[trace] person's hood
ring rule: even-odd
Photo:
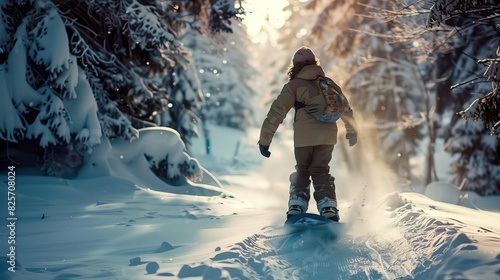
[[[307,65],[308,66],[304,66],[302,69],[295,77],[296,78],[308,80],[312,80],[316,79],[318,75],[325,76],[325,74],[321,66],[317,65]]]

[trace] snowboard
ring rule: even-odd
[[[295,215],[287,219],[284,226],[291,235],[308,244],[316,244],[318,241],[322,244],[331,244],[337,240],[342,235],[343,229],[342,224],[328,219],[317,214],[307,213],[302,213],[304,214]]]
[[[300,214],[292,216],[286,220],[285,225],[287,225],[297,227],[318,227],[325,226],[329,224],[332,224],[337,223],[322,216],[317,214],[309,213],[302,213],[304,214]]]

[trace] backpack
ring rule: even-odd
[[[295,103],[295,109],[305,108],[306,112],[315,117],[318,121],[325,122],[336,122],[344,112],[348,106],[346,101],[339,86],[330,78],[318,75],[316,81],[321,90],[322,94],[324,98],[324,104],[320,104],[306,105],[304,103],[297,101]]]

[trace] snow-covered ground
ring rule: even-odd
[[[500,197],[483,198],[470,194],[459,194],[457,205],[439,201],[448,197],[446,184],[436,184],[429,193],[436,201],[420,193],[399,191],[390,185],[392,180],[374,180],[374,174],[352,174],[343,167],[342,160],[336,151],[332,164],[338,190],[341,223],[332,225],[332,230],[296,230],[284,226],[288,187],[288,176],[294,165],[290,139],[285,131],[272,143],[272,157],[266,160],[258,155],[255,130],[247,133],[212,126],[212,155],[205,156],[204,138],[195,142],[192,153],[203,166],[215,174],[222,187],[197,184],[174,187],[146,177],[150,174],[138,173],[138,163],[110,166],[111,172],[101,172],[99,177],[82,176],[72,180],[38,176],[29,170],[16,169],[16,190],[15,229],[9,227],[7,199],[0,201],[1,220],[5,224],[0,227],[1,261],[0,279],[322,279],[500,279]],[[15,272],[8,271],[11,255],[9,240],[15,240]],[[7,171],[2,173],[3,193],[7,191]],[[203,181],[217,186],[217,179]],[[315,212],[311,202],[310,212]]]

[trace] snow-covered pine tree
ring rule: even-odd
[[[19,124],[18,118],[22,125],[14,127],[5,124],[0,127],[2,140],[10,142],[33,140],[44,149],[43,167],[50,173],[58,175],[71,172],[73,168],[79,166],[85,153],[101,141],[102,131],[97,112],[97,105],[85,71],[78,63],[78,57],[70,51],[71,46],[66,29],[66,20],[59,12],[55,4],[50,1],[1,1],[0,6],[2,10],[1,24],[7,37],[2,38],[2,53],[7,60],[3,61],[0,85],[2,98],[5,102],[3,105],[11,115],[1,116],[5,121],[14,118],[14,124]],[[64,157],[59,160],[53,154],[60,150],[64,150]],[[28,163],[34,159],[27,158]]]
[[[480,119],[489,131],[500,139],[500,114],[498,109],[500,106],[500,94],[498,90],[500,79],[500,34],[500,7],[497,0],[435,0],[433,5],[430,10],[427,25],[430,28],[437,26],[452,27],[448,29],[448,37],[455,38],[458,42],[458,46],[465,45],[472,43],[477,42],[475,51],[481,55],[476,57],[471,53],[462,52],[475,62],[487,67],[482,76],[492,83],[493,91],[487,91],[480,97],[474,99],[466,109],[460,113],[464,118],[475,120]],[[481,76],[479,72],[473,72],[468,75],[461,83]]]
[[[436,112],[442,117],[447,111],[453,114],[451,122],[446,121],[439,135],[447,140],[445,150],[459,157],[452,164],[452,179],[455,184],[462,185],[464,190],[472,190],[482,194],[499,193],[498,169],[500,161],[499,152],[499,142],[482,131],[483,120],[487,122],[485,126],[495,133],[495,124],[499,118],[498,104],[494,92],[486,93],[492,90],[488,80],[493,83],[494,91],[497,86],[495,66],[498,56],[494,53],[498,46],[498,35],[499,9],[495,1],[439,0],[426,2],[412,1],[404,5],[398,4],[390,13],[394,18],[398,17],[401,22],[413,22],[410,28],[401,28],[398,36],[421,43],[424,57],[432,63],[425,75],[431,78],[434,74],[436,95]],[[456,112],[461,112],[462,117],[477,120],[477,122],[464,122]],[[429,10],[427,19],[420,11]],[[488,69],[481,64],[489,65]]]
[[[255,93],[251,87],[247,84],[254,73],[252,68],[249,64],[249,60],[247,46],[249,42],[244,29],[242,25],[233,26],[233,33],[215,34],[204,37],[197,36],[191,32],[182,37],[182,41],[185,45],[193,54],[194,64],[197,69],[199,74],[201,87],[205,98],[206,103],[203,109],[203,116],[207,120],[211,121],[220,125],[241,129],[245,129],[254,124],[253,117],[253,98]]]
[[[500,178],[498,174],[500,170],[500,134],[498,130],[500,126],[500,95],[498,91],[500,81],[498,71],[500,59],[499,47],[499,38],[500,8],[495,1],[484,0],[480,1],[456,0],[446,2],[439,0],[431,7],[427,23],[428,28],[443,38],[442,48],[449,49],[454,63],[449,79],[453,85],[450,96],[456,105],[452,108],[454,113],[458,112],[467,122],[457,116],[453,118],[447,133],[445,150],[459,157],[452,163],[452,179],[455,184],[461,185],[464,190],[471,190],[483,195],[500,194]]]
[[[474,191],[482,195],[500,194],[500,178],[498,174],[500,170],[500,141],[485,129],[484,121],[488,119],[494,123],[495,117],[489,114],[500,114],[499,110],[484,109],[490,106],[498,106],[493,102],[487,100],[496,96],[491,92],[485,97],[484,93],[491,91],[491,84],[486,78],[481,76],[484,70],[485,66],[478,63],[474,58],[494,55],[493,51],[498,45],[498,40],[492,40],[493,36],[487,36],[489,30],[491,35],[495,33],[482,24],[462,31],[463,36],[459,36],[454,44],[462,47],[453,51],[455,66],[452,73],[451,80],[455,85],[451,91],[451,95],[457,107],[453,108],[453,112],[461,112],[454,116],[444,136],[446,141],[445,151],[459,157],[452,163],[452,182],[466,190]],[[472,78],[476,82],[469,82]],[[482,116],[475,116],[473,112]]]
[[[214,32],[229,30],[230,19],[238,13],[232,1],[224,0],[212,1],[204,0],[183,2],[173,1],[141,1],[137,0],[117,1],[95,0],[63,1],[54,0],[26,1],[1,0],[0,43],[0,69],[0,97],[6,110],[1,110],[0,136],[6,153],[13,160],[13,142],[24,142],[19,150],[26,150],[29,139],[42,147],[44,155],[42,162],[47,173],[61,176],[77,171],[84,156],[92,151],[92,147],[99,143],[101,136],[133,138],[137,135],[136,128],[152,125],[156,116],[166,111],[179,112],[190,107],[194,96],[185,93],[197,90],[174,91],[175,87],[186,88],[195,84],[192,80],[193,75],[187,74],[188,54],[176,38],[185,27]],[[179,118],[173,114],[171,126],[176,128]],[[184,135],[191,136],[189,129]]]
[[[446,141],[445,150],[450,153],[456,155],[457,158],[451,163],[451,182],[459,186],[465,191],[473,191],[481,195],[494,195],[500,193],[500,176],[499,143],[495,136],[489,135],[484,133],[484,126],[481,121],[466,121],[460,118],[454,124],[450,131],[451,137]],[[479,98],[476,93],[472,98]]]

